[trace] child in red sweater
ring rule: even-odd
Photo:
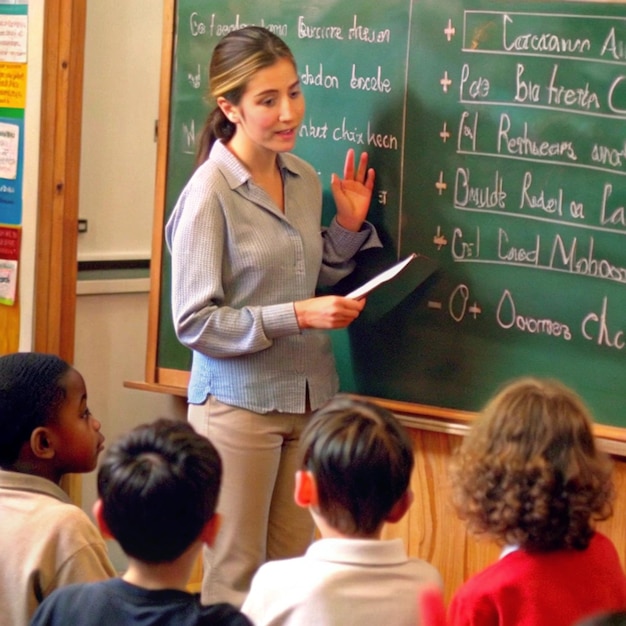
[[[580,398],[571,390],[556,381],[525,378],[508,384],[487,405],[464,441],[453,463],[451,474],[455,505],[470,532],[491,537],[504,546],[500,559],[468,580],[454,595],[449,610],[450,626],[569,626],[586,615],[626,607],[626,581],[615,548],[609,539],[593,529],[593,520],[608,518],[611,513],[612,484],[610,459],[596,448],[590,414]]]

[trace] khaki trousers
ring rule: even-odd
[[[202,603],[207,604],[226,601],[240,608],[250,588],[251,580],[258,567],[267,560],[286,558],[303,555],[313,538],[314,526],[308,510],[298,507],[294,501],[294,477],[301,464],[298,449],[298,440],[310,414],[294,414],[274,412],[262,414],[224,404],[210,396],[204,405],[189,405],[188,419],[196,431],[207,436],[220,453],[223,465],[223,477],[217,510],[222,516],[222,525],[212,550],[205,547],[203,557]]]

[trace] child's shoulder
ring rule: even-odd
[[[198,625],[217,626],[253,626],[249,618],[234,606],[227,603],[220,603],[211,605],[204,606],[201,620]]]
[[[70,537],[75,541],[87,536],[91,541],[99,537],[98,532],[86,513],[79,507],[72,502],[66,492],[59,486],[47,479],[36,475],[2,471],[0,475],[0,502],[12,503],[8,509],[12,510],[16,516],[23,516],[25,524],[39,528],[38,535],[61,535]],[[3,511],[3,516],[11,514],[7,511]]]

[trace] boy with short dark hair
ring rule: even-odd
[[[121,578],[92,584],[71,586],[52,594],[37,611],[31,623],[36,626],[47,625],[100,626],[108,624],[177,625],[250,626],[249,620],[230,604],[200,605],[199,596],[186,592],[186,586],[202,545],[212,545],[219,528],[219,516],[215,513],[222,473],[221,459],[210,441],[197,433],[185,422],[160,418],[152,423],[137,427],[118,440],[106,453],[98,473],[98,499],[94,506],[94,514],[104,535],[117,539],[129,559],[129,567]]]
[[[414,462],[411,440],[404,429],[389,411],[370,402],[355,400],[346,396],[338,396],[314,415],[302,435],[300,444],[303,455],[302,469],[296,475],[295,500],[301,506],[309,508],[322,538],[314,543],[303,557],[266,563],[258,570],[242,609],[257,626],[271,625],[348,626],[352,624],[414,626],[419,623],[416,598],[419,589],[426,585],[442,586],[441,576],[433,566],[422,560],[408,558],[401,539],[381,540],[381,534],[384,523],[400,521],[413,500],[409,484]]]
[[[85,512],[73,503],[59,484],[63,476],[69,473],[84,473],[94,470],[104,442],[100,423],[88,410],[86,385],[80,373],[58,356],[33,352],[22,352],[0,356],[0,551],[2,562],[0,573],[0,624],[10,626],[26,626],[38,605],[55,589],[73,583],[103,580],[116,574],[108,556],[104,540]]]

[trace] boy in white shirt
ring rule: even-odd
[[[308,507],[322,538],[312,544],[303,557],[269,562],[258,570],[242,610],[258,626],[300,625],[315,626],[387,625],[414,626],[420,622],[417,612],[417,595],[420,588],[433,585],[442,586],[441,576],[433,566],[423,560],[408,558],[401,539],[381,540],[381,533],[385,522],[398,522],[409,508],[413,497],[409,485],[414,459],[411,441],[404,429],[389,411],[372,403],[339,395],[314,415],[301,437],[302,469],[296,473],[295,501],[299,506]]]

